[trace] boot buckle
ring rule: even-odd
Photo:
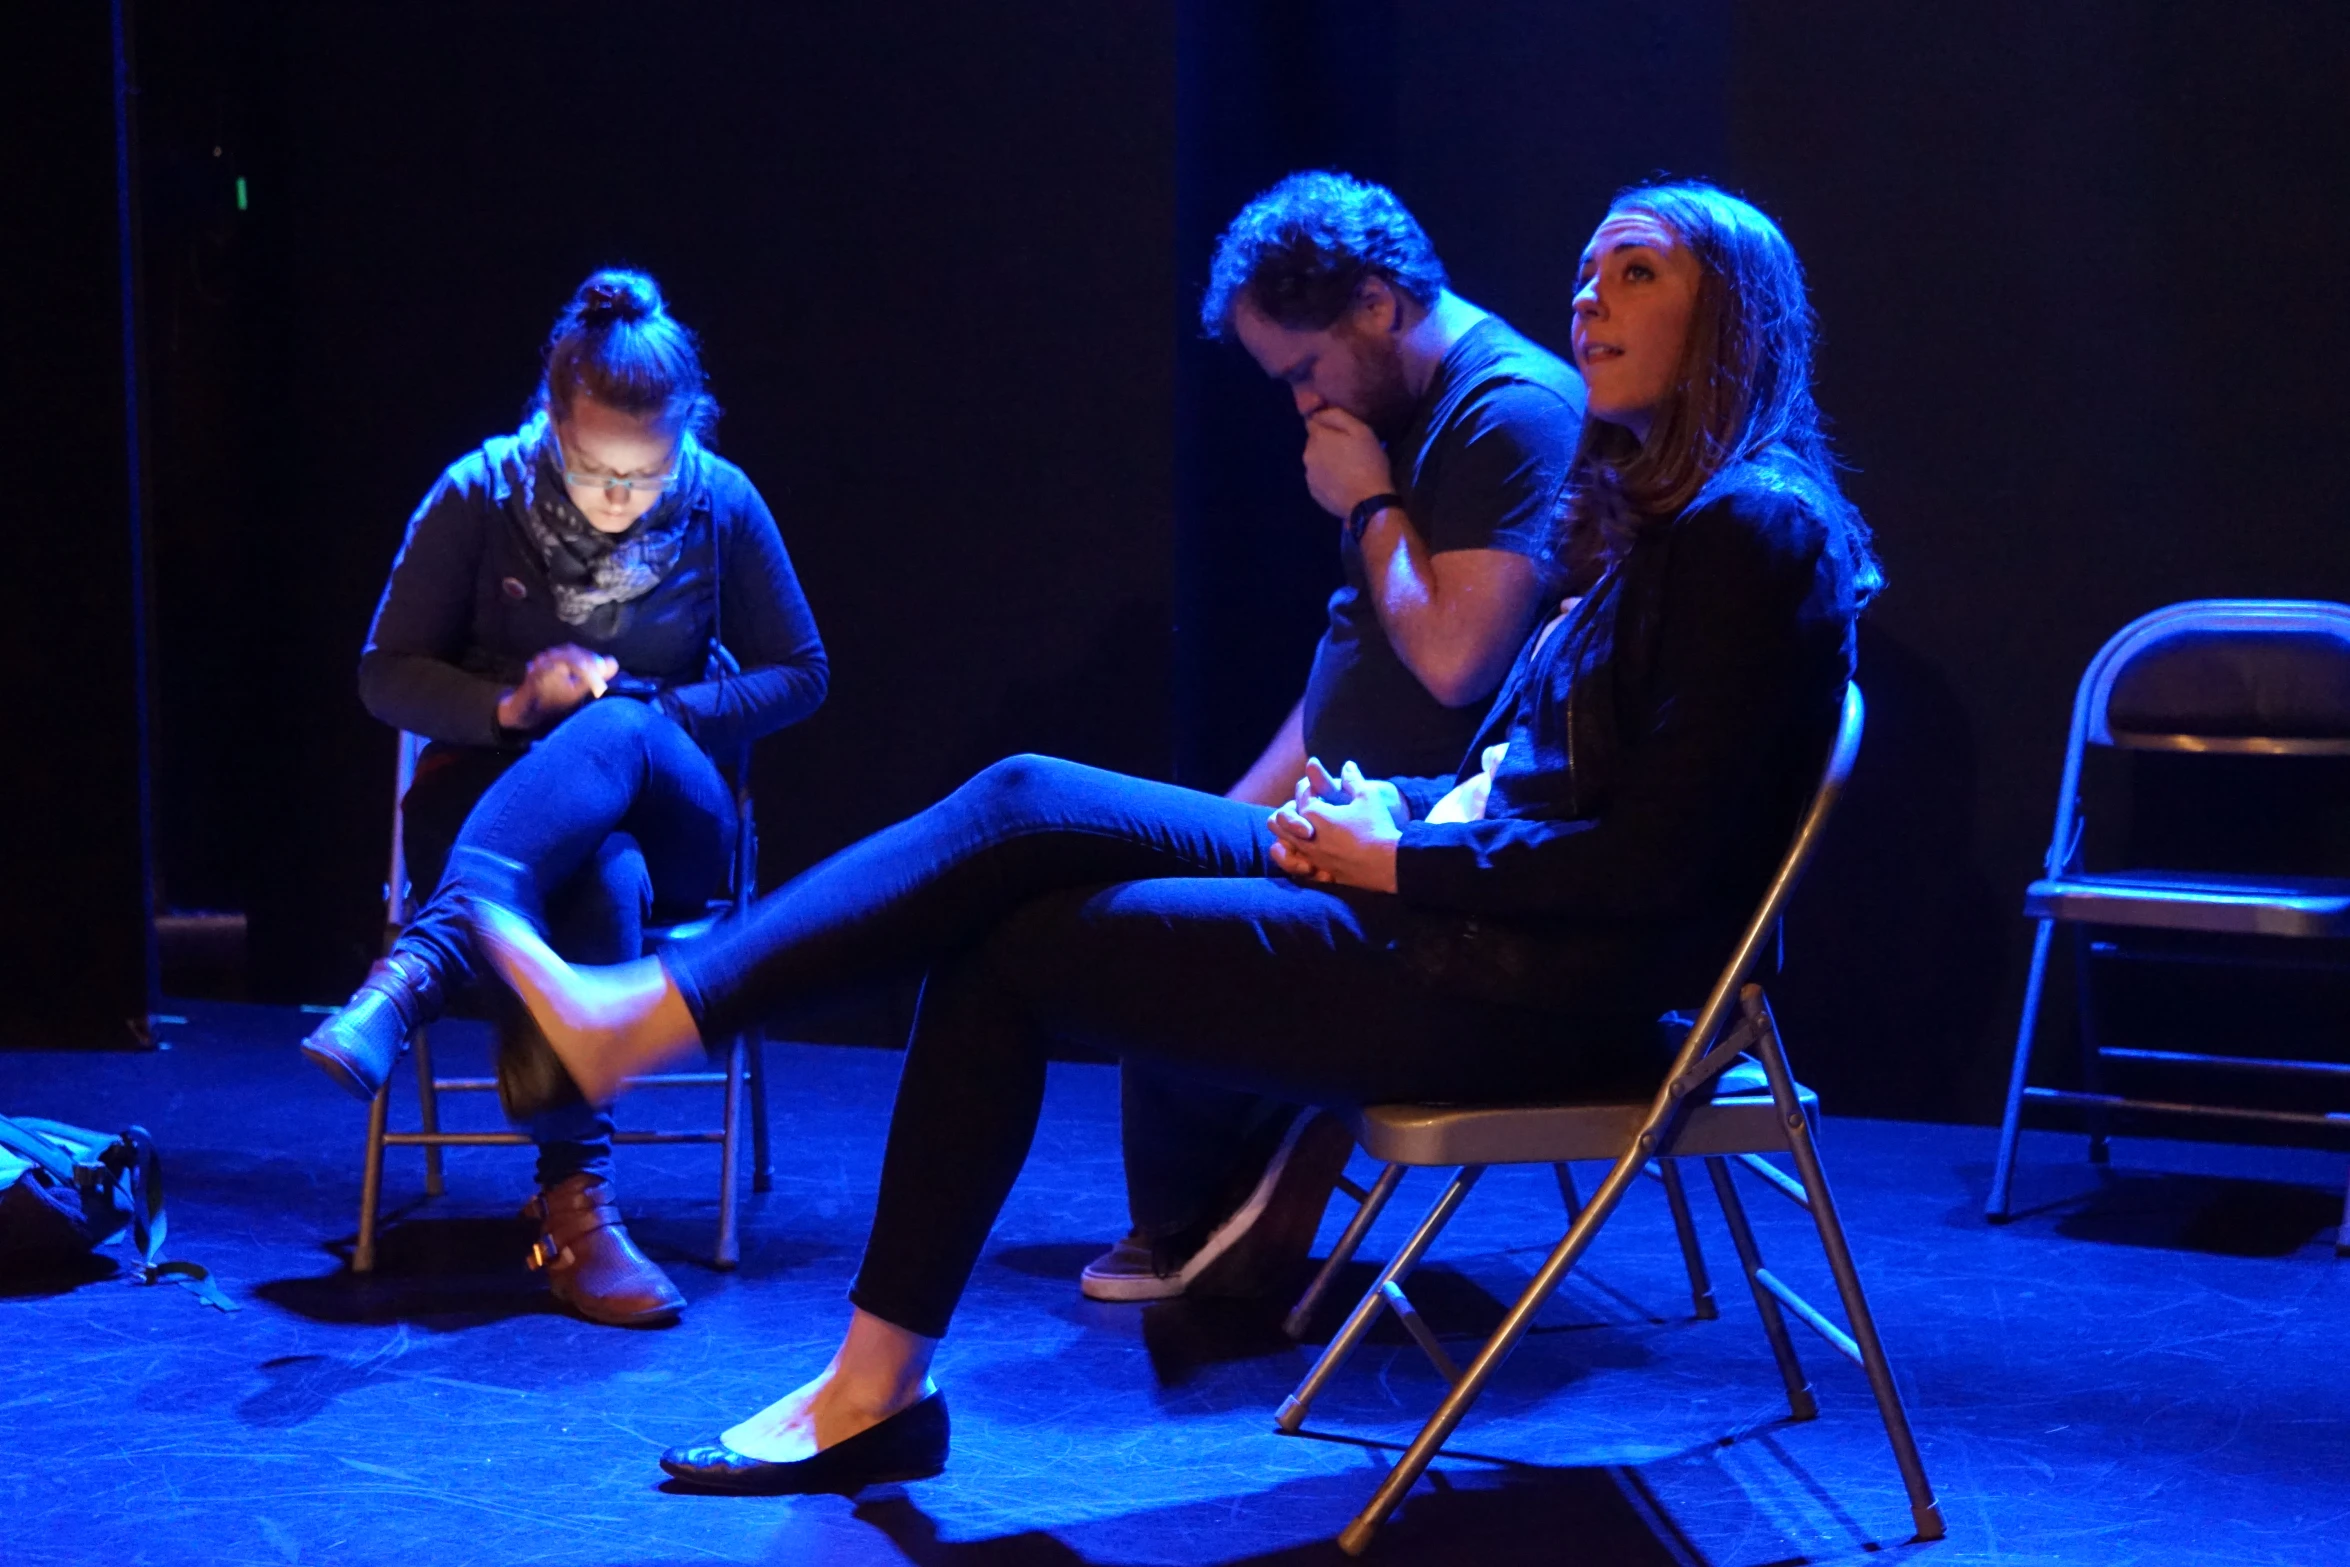
[[[526,1255],[527,1266],[532,1271],[541,1271],[560,1261],[564,1247],[550,1235],[542,1234],[530,1247]]]

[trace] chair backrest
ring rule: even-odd
[[[388,868],[385,883],[385,916],[387,939],[407,923],[411,893],[408,883],[404,855],[404,799],[414,780],[418,761],[427,742],[422,736],[401,730],[397,736],[395,759],[395,778]]]
[[[2085,672],[2081,691],[2085,742],[2124,748],[2271,754],[2350,754],[2350,605],[2314,601],[2204,600],[2171,605],[2142,617],[2109,640]]]
[[[2132,622],[2108,640],[2091,661],[2077,687],[2054,830],[2045,862],[2049,876],[2070,869],[2079,851],[2078,812],[2083,753],[2091,745],[2130,750],[2255,755],[2350,755],[2350,605],[2321,601],[2263,600],[2196,600],[2165,606]]]
[[[1712,1050],[1738,994],[1771,939],[1811,861],[1857,757],[1865,727],[1865,703],[1856,681],[1845,687],[1838,725],[1822,775],[1764,897],[1742,932],[1732,956],[1719,975],[1683,1043],[1667,1081],[1678,1079]]]

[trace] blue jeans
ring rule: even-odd
[[[582,707],[524,752],[437,745],[427,748],[404,806],[404,850],[412,886],[434,888],[399,939],[399,946],[429,962],[451,996],[473,987],[478,977],[458,877],[443,875],[454,847],[480,848],[521,864],[533,875],[545,903],[550,944],[572,962],[606,964],[638,958],[647,922],[696,916],[725,889],[736,829],[731,791],[718,769],[675,722],[645,703],[612,696]],[[539,1150],[537,1176],[543,1187],[580,1173],[610,1175],[612,1120],[600,1107],[575,1105],[537,1115],[526,1126]]]
[[[877,1316],[926,1336],[942,1335],[1035,1133],[1051,1045],[1074,1040],[1201,1081],[1308,1104],[1447,1099],[1509,1102],[1657,1080],[1663,1064],[1630,1014],[1595,999],[1590,1015],[1559,1015],[1451,994],[1431,982],[1411,951],[1448,930],[1391,894],[1297,883],[1271,869],[1263,808],[1046,758],[1020,757],[991,767],[940,804],[831,856],[703,939],[671,948],[662,959],[707,1040],[724,1039],[775,1003],[896,972],[927,974],[893,1113],[874,1225],[851,1299]]]

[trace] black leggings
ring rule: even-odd
[[[1263,808],[1046,758],[1020,757],[993,766],[937,806],[834,855],[761,901],[748,916],[662,959],[708,1040],[727,1037],[773,1002],[896,971],[928,971],[895,1105],[871,1239],[851,1298],[866,1311],[924,1336],[941,1337],[1034,1136],[1051,1042],[1074,1040],[1207,1079],[1307,1103],[1549,1098],[1616,1084],[1658,1063],[1630,1059],[1621,1029],[1584,1031],[1559,1016],[1448,995],[1426,985],[1400,951],[1424,920],[1394,895],[1298,883],[1271,870]]]

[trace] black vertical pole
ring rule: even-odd
[[[136,760],[136,822],[143,933],[144,1007],[132,1025],[143,1041],[153,1043],[153,1015],[159,1010],[160,974],[154,921],[156,884],[153,798],[153,735],[145,512],[146,482],[140,306],[140,252],[134,172],[136,165],[128,0],[111,0],[111,24],[120,331],[122,360],[125,482],[129,536],[130,620]]]

